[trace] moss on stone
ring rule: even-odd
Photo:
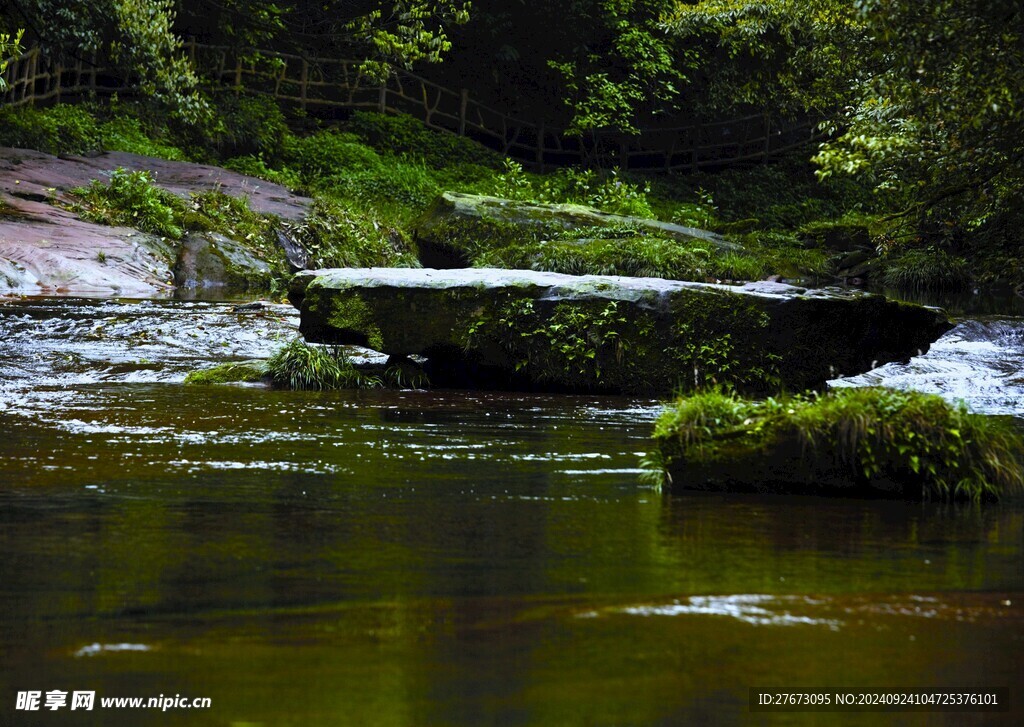
[[[384,351],[384,343],[374,310],[360,294],[353,293],[349,295],[336,297],[331,300],[331,309],[327,317],[328,324],[334,329],[342,331],[351,331],[357,333],[362,339],[359,344],[378,351]]]
[[[655,454],[646,465],[677,489],[776,492],[867,497],[979,501],[1024,494],[1024,441],[1008,422],[968,412],[933,395],[876,388],[841,390],[823,395],[785,397],[756,401],[714,390],[674,401],[657,422],[654,433]]]
[[[200,385],[234,383],[249,383],[263,381],[267,375],[266,367],[264,362],[248,361],[221,364],[211,368],[192,372],[187,375],[184,384],[189,385]]]

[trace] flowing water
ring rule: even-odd
[[[658,404],[618,397],[548,396],[447,391],[281,392],[253,386],[183,387],[186,372],[213,362],[262,356],[295,334],[295,315],[283,306],[236,314],[228,303],[18,299],[0,303],[0,724],[189,725],[474,725],[877,724],[1018,724],[1024,706],[1024,506],[1006,504],[983,508],[779,497],[663,496],[642,483],[637,469]],[[866,375],[856,382],[928,387],[987,411],[1021,416],[1022,319],[967,320],[919,360]],[[847,691],[857,688],[1007,691],[1011,712],[870,714],[762,713],[748,709],[750,687]],[[18,691],[96,691],[95,710],[16,711]],[[210,697],[206,710],[101,709],[101,697]]]

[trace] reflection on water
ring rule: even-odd
[[[1024,621],[1024,509],[705,495],[666,498],[639,484],[636,471],[657,405],[615,397],[570,397],[448,392],[281,392],[241,386],[183,387],[177,382],[196,363],[261,355],[295,326],[286,310],[261,317],[239,317],[227,305],[50,302],[0,310],[0,661],[0,724],[257,725],[693,724],[751,722],[818,723],[814,714],[749,715],[748,686],[960,688],[1008,686],[1017,700],[1024,682],[1020,658]],[[213,698],[210,711],[26,715],[12,711],[16,690],[96,690],[97,697],[180,695]],[[81,338],[110,314],[103,340],[92,347]],[[65,351],[78,356],[62,370],[53,356]],[[972,723],[962,712],[948,724]]]

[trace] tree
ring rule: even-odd
[[[548,64],[560,74],[567,93],[565,97],[574,112],[568,129],[575,133],[608,128],[635,133],[638,113],[649,116],[672,108],[686,79],[686,68],[693,55],[660,29],[659,20],[672,3],[656,0],[602,0],[589,6],[589,33],[568,57],[549,59]]]
[[[364,0],[203,0],[183,0],[180,29],[187,34],[216,44],[225,43],[242,50],[270,47],[303,54],[340,57],[353,56],[364,59],[363,72],[379,79],[387,77],[397,67],[408,68],[417,63],[439,63],[451,46],[447,29],[468,21],[471,4],[466,0],[395,0],[381,3]]]
[[[859,0],[858,7],[872,40],[871,65],[878,71],[862,75],[859,98],[835,123],[836,138],[824,145],[816,160],[821,166],[821,175],[852,174],[867,175],[894,204],[916,232],[939,234],[947,239],[1020,212],[1024,194],[1024,7],[1016,0],[934,0],[925,4],[912,0]]]
[[[60,0],[10,0],[17,21],[25,24],[30,40],[40,45],[47,54],[56,58],[90,59],[95,56],[102,62],[108,62],[127,79],[136,84],[141,93],[154,99],[185,121],[198,121],[208,110],[198,91],[198,78],[181,51],[181,41],[172,31],[174,16],[174,0],[93,0],[87,3],[67,3]]]
[[[661,17],[663,28],[692,49],[694,71],[689,93],[694,103],[708,116],[745,111],[767,112],[783,116],[829,116],[849,101],[856,90],[856,78],[864,72],[867,37],[863,21],[851,2],[840,0],[704,0],[694,3],[675,2],[672,9]]]
[[[6,70],[11,60],[15,58],[20,54],[21,48],[21,41],[24,31],[19,30],[13,34],[7,33],[0,33],[0,92],[6,88],[6,83],[2,76]]]

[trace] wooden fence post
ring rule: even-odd
[[[468,107],[469,93],[468,89],[462,87],[460,97],[459,130],[459,136],[465,136],[466,130],[466,124]]]

